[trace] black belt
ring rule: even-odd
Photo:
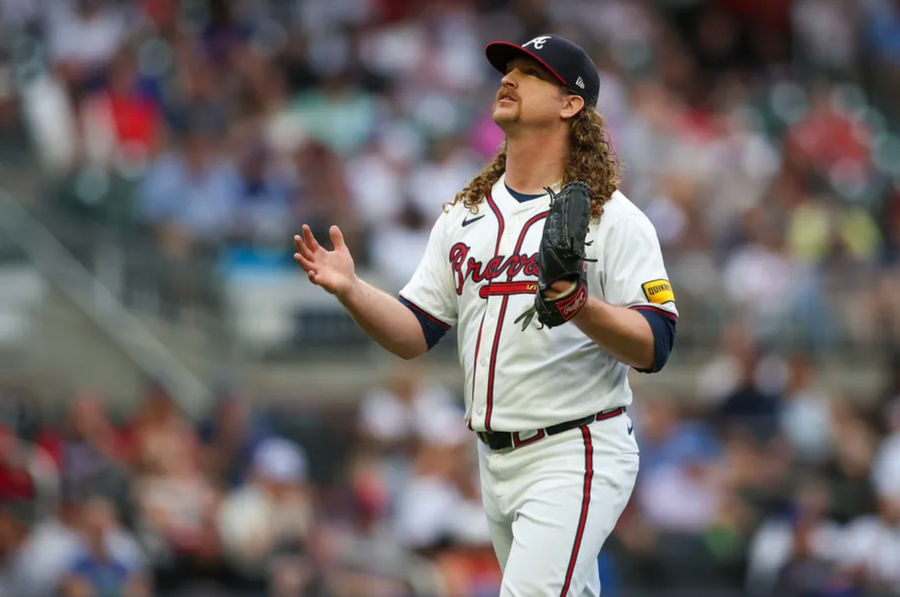
[[[553,435],[588,424],[595,421],[616,417],[626,412],[626,407],[622,406],[578,419],[561,423],[542,429],[537,429],[534,435],[525,439],[520,439],[520,432],[504,432],[482,431],[477,432],[478,438],[494,451],[526,445],[534,442],[544,437]]]

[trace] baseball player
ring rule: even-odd
[[[483,500],[497,557],[503,571],[501,596],[597,596],[600,592],[596,557],[631,495],[638,469],[638,448],[626,409],[633,397],[626,377],[630,366],[649,373],[660,369],[669,357],[678,314],[653,224],[616,188],[618,170],[595,106],[600,85],[595,65],[581,48],[562,37],[544,34],[523,44],[492,42],[486,48],[487,61],[503,74],[492,108],[493,119],[505,132],[505,141],[494,160],[448,203],[434,225],[421,264],[396,298],[355,277],[352,257],[336,225],[329,230],[333,251],[320,246],[306,225],[295,239],[297,260],[312,282],[333,293],[366,332],[384,347],[403,358],[412,358],[430,349],[452,325],[458,326],[458,352],[465,379],[466,422],[476,435]]]

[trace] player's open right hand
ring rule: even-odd
[[[319,245],[308,225],[302,225],[302,235],[294,235],[294,242],[297,250],[294,254],[294,258],[306,272],[310,281],[322,287],[327,291],[339,297],[345,296],[352,287],[356,280],[354,263],[351,255],[344,241],[343,234],[335,224],[330,227],[329,233],[334,249],[330,251]]]

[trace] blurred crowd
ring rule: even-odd
[[[493,557],[479,496],[471,435],[464,426],[461,408],[451,391],[429,384],[423,372],[405,366],[382,388],[372,390],[348,408],[304,414],[291,405],[251,410],[247,397],[233,388],[222,388],[209,414],[197,423],[187,420],[164,381],[148,379],[138,410],[118,419],[109,413],[104,396],[86,387],[67,398],[63,416],[48,417],[23,388],[7,387],[0,394],[0,597],[264,596],[312,596],[491,595],[499,589],[499,570]]]
[[[340,224],[357,261],[395,290],[407,282],[439,210],[494,153],[503,137],[488,115],[498,78],[482,56],[485,42],[559,32],[588,48],[602,74],[599,105],[623,168],[623,190],[655,223],[680,305],[679,345],[715,349],[690,395],[639,395],[632,410],[642,452],[642,470],[633,499],[600,560],[605,596],[663,593],[676,587],[736,594],[821,597],[900,595],[900,105],[900,4],[893,0],[0,0],[0,162],[42,176],[42,206],[83,230],[115,231],[130,241],[145,237],[171,274],[183,263],[215,263],[226,276],[231,260],[290,263],[291,235],[306,222],[321,236],[329,223]],[[459,398],[417,369],[401,369],[389,383],[341,406],[300,407],[275,398],[256,408],[239,389],[222,390],[204,421],[188,420],[162,379],[149,382],[137,412],[108,414],[105,397],[88,388],[72,393],[65,413],[44,412],[25,387],[0,391],[0,597],[143,595],[496,595],[499,579],[480,505],[470,435],[461,425]],[[844,395],[825,385],[822,356],[863,348],[883,359],[889,383],[874,396]]]
[[[180,262],[212,259],[226,273],[234,260],[290,261],[291,236],[304,221],[322,236],[329,223],[341,225],[358,262],[394,291],[408,280],[438,212],[494,152],[503,137],[488,115],[498,79],[483,57],[483,45],[493,39],[523,40],[553,30],[585,45],[602,73],[599,104],[624,171],[623,190],[656,224],[686,320],[696,321],[680,338],[707,340],[735,316],[744,318],[761,339],[816,351],[842,346],[890,347],[900,338],[900,284],[897,263],[900,246],[900,109],[900,8],[895,0],[555,0],[236,0],[2,0],[0,7],[0,155],[29,154],[40,165],[50,204],[61,203],[94,219],[126,228],[129,242],[145,234],[173,272]]]
[[[264,406],[235,387],[222,387],[208,413],[197,421],[188,420],[164,382],[149,379],[135,413],[110,414],[103,395],[86,388],[66,398],[66,413],[48,414],[24,388],[6,387],[0,395],[0,597],[94,596],[365,597],[429,596],[476,597],[498,594],[500,578],[481,504],[473,437],[464,424],[460,397],[433,381],[425,368],[404,362],[379,386],[336,406],[298,401],[296,396],[269,397]],[[810,354],[797,352],[786,359],[760,350],[746,329],[730,329],[717,357],[700,372],[693,396],[638,394],[630,409],[641,449],[641,469],[634,495],[598,561],[605,596],[881,597],[900,594],[900,365],[894,362],[892,385],[868,403],[827,389]]]

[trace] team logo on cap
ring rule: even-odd
[[[532,39],[525,43],[522,47],[526,47],[532,44],[535,49],[542,49],[547,40],[548,40],[552,37],[547,35],[544,36],[539,36]]]

